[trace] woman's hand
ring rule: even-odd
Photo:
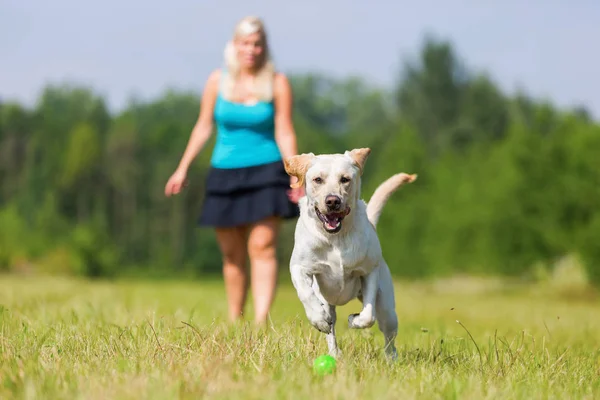
[[[304,188],[300,187],[302,188],[298,188],[290,189],[288,192],[288,197],[290,201],[296,204],[299,202],[300,198],[301,198],[305,195]]]
[[[305,195],[305,191],[303,186],[298,188],[293,188],[289,190],[287,192],[289,200],[294,203],[297,204],[301,198]],[[290,184],[295,184],[293,183],[297,182],[297,178],[293,177],[291,177],[290,182]]]
[[[165,187],[165,195],[168,197],[179,193],[183,187],[187,186],[186,177],[186,171],[177,169],[169,179]]]

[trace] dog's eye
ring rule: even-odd
[[[350,179],[347,177],[342,177],[340,180],[341,183],[344,184],[350,182]]]
[[[321,177],[317,177],[313,179],[314,182],[318,184],[319,184],[323,183],[323,179]]]

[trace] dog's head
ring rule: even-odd
[[[344,218],[349,215],[359,199],[361,187],[360,181],[363,169],[371,150],[367,148],[360,148],[340,154],[332,154],[316,155],[309,153],[290,157],[284,161],[285,169],[290,176],[295,176],[298,180],[292,187],[305,187],[309,214],[318,218],[326,232],[331,234],[338,233],[341,229]]]

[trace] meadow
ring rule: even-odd
[[[324,336],[309,325],[289,280],[284,275],[269,325],[255,328],[250,312],[245,322],[231,324],[226,321],[225,294],[220,280],[170,281],[97,281],[58,277],[0,276],[0,398],[5,399],[302,399],[588,399],[600,397],[600,317],[600,307],[595,292],[562,289],[546,284],[524,284],[493,279],[469,278],[396,283],[396,295],[400,326],[397,342],[399,353],[398,363],[388,364],[382,354],[382,336],[377,327],[361,331],[347,329],[346,316],[361,306],[357,301],[339,309],[337,329],[343,355],[334,374],[322,377],[313,374],[312,361],[327,350]]]
[[[299,152],[336,153],[364,146],[373,149],[363,176],[363,197],[366,201],[383,180],[400,171],[419,174],[419,181],[391,196],[377,228],[386,260],[396,278],[399,361],[389,365],[382,355],[383,338],[377,327],[357,332],[346,327],[347,316],[361,309],[357,300],[339,310],[337,329],[343,356],[334,375],[319,377],[312,372],[312,361],[327,350],[325,337],[310,325],[288,277],[284,276],[268,326],[256,328],[249,313],[245,322],[228,324],[223,281],[206,278],[221,271],[221,255],[213,233],[197,226],[215,134],[190,168],[186,193],[171,199],[164,196],[164,186],[176,166],[197,118],[201,91],[171,88],[151,99],[133,99],[120,110],[111,110],[106,95],[82,82],[47,82],[32,106],[4,99],[0,101],[0,399],[378,399],[600,399],[600,245],[600,176],[597,159],[600,146],[600,123],[584,105],[561,107],[548,98],[537,98],[523,88],[511,93],[503,89],[491,72],[469,64],[450,40],[424,36],[417,54],[402,54],[395,81],[383,87],[359,76],[337,77],[323,70],[289,73],[294,93],[294,122]],[[293,221],[282,230],[280,260],[289,260],[293,244]]]

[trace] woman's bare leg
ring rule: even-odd
[[[278,272],[278,268],[276,254],[277,238],[280,221],[276,218],[270,218],[258,223],[253,224],[250,228],[248,239],[248,250],[251,267],[251,283],[255,314],[255,321],[260,324],[266,322],[271,307],[275,296]]]
[[[247,296],[248,282],[246,268],[246,259],[247,255],[246,240],[246,228],[236,227],[234,228],[217,228],[216,233],[223,260],[223,272],[228,303],[229,315],[230,320],[233,321],[243,317],[244,306]]]

